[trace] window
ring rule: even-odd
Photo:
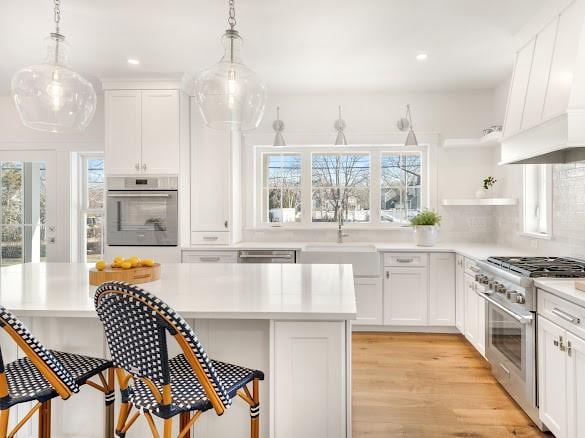
[[[311,163],[312,183],[312,222],[336,222],[338,218],[338,213],[342,208],[344,220],[348,222],[370,222],[370,154],[359,153],[345,154],[333,153],[313,154]]]
[[[406,223],[413,217],[421,211],[422,201],[421,187],[422,181],[422,173],[421,152],[414,152],[410,153],[381,153],[381,215],[380,220],[383,222],[391,222]]]
[[[551,169],[549,165],[543,164],[524,165],[524,192],[523,215],[523,232],[537,237],[549,237],[551,234],[551,210],[552,192]]]
[[[85,155],[81,157],[80,190],[80,224],[81,236],[80,255],[81,261],[93,262],[103,257],[104,239],[103,231],[105,192],[104,161],[102,155]]]
[[[264,175],[263,193],[264,205],[264,210],[263,214],[264,222],[277,223],[301,222],[301,156],[298,154],[265,154],[263,163]]]
[[[256,205],[250,212],[249,219],[251,223],[262,226],[300,228],[331,227],[337,222],[340,210],[347,226],[382,226],[386,228],[399,228],[422,210],[430,207],[430,192],[427,186],[429,169],[427,165],[429,150],[426,146],[411,147],[382,145],[373,146],[354,145],[350,146],[288,146],[280,150],[269,146],[254,146],[256,173],[254,191],[249,193],[249,205]]]

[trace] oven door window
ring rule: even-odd
[[[163,193],[158,194],[154,193],[133,193],[128,195],[120,194],[112,195],[110,207],[114,207],[116,220],[116,231],[145,232],[162,232],[167,231],[171,196]]]
[[[499,309],[493,306],[489,306],[489,311],[490,331],[489,335],[491,346],[507,359],[511,365],[524,375],[524,358],[526,348],[525,344],[526,340],[525,332],[526,326],[520,323]]]

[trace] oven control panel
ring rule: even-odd
[[[496,295],[500,301],[504,301],[514,305],[519,305],[532,310],[533,303],[526,301],[533,301],[531,296],[527,297],[526,295],[527,291],[525,288],[506,280],[487,273],[482,272],[477,274],[475,277],[476,282],[483,286],[485,293],[489,295]]]

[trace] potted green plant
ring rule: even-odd
[[[497,181],[494,177],[491,176],[485,177],[482,182],[482,188],[477,191],[476,194],[476,198],[485,198],[487,194],[489,194],[491,190]]]
[[[438,227],[441,221],[441,217],[437,212],[430,210],[424,210],[411,219],[411,224],[414,228],[414,235],[416,246],[435,246],[438,234]]]

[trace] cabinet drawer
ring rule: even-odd
[[[475,260],[469,258],[465,258],[464,266],[465,268],[465,273],[474,276],[480,271]]]
[[[538,314],[545,317],[563,328],[585,338],[585,309],[570,302],[545,291],[539,289],[537,294],[538,296]]]
[[[224,245],[229,243],[229,232],[191,232],[191,245]]]
[[[237,263],[237,253],[234,251],[184,251],[182,254],[182,263]]]
[[[428,262],[428,254],[424,253],[419,253],[414,252],[410,253],[384,253],[384,266],[402,266],[400,267],[414,266],[416,267],[427,266]]]

